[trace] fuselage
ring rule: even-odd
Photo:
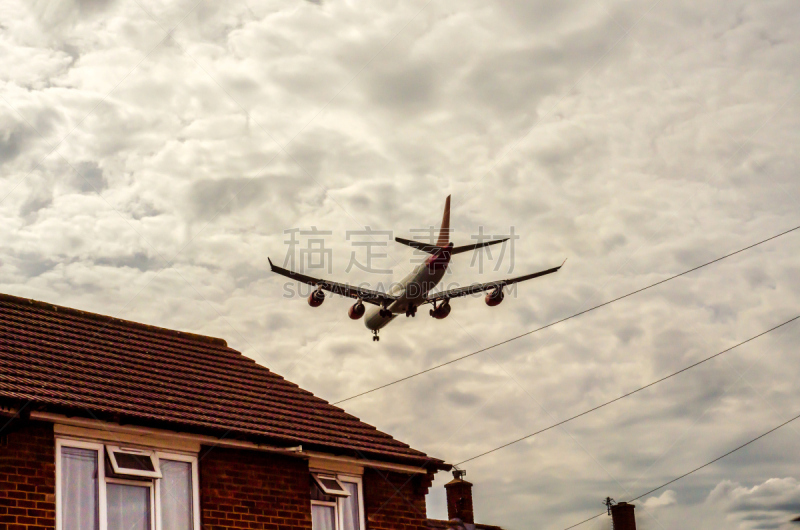
[[[428,292],[434,289],[445,275],[451,256],[449,251],[454,246],[450,242],[442,252],[431,256],[423,263],[419,265],[402,280],[392,286],[388,294],[399,297],[385,308],[370,306],[365,315],[365,326],[371,330],[378,330],[384,327],[399,314],[406,314],[411,306],[417,307],[425,302]],[[386,313],[384,309],[390,313]]]

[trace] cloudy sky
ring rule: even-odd
[[[229,345],[332,402],[517,335],[800,224],[800,12],[795,1],[425,1],[131,0],[0,0],[0,291],[229,340]],[[611,399],[800,314],[800,232],[579,318],[346,404],[347,410],[431,455],[458,462]],[[800,412],[799,324],[795,323],[627,400],[464,466],[475,485],[477,518],[512,530],[564,528],[602,510],[601,498],[630,499],[737,446]],[[409,238],[439,220],[445,196],[453,196],[454,241],[468,244],[476,233],[519,235],[512,254],[487,256],[482,269],[467,255],[457,257],[448,282],[489,281],[569,262],[558,274],[523,284],[502,305],[491,309],[478,299],[459,299],[447,320],[398,318],[374,344],[362,323],[347,319],[348,300],[331,298],[318,310],[287,294],[286,282],[268,272],[267,258],[311,267],[312,229],[327,231],[323,274],[337,280],[375,285],[405,276],[415,255],[383,234],[359,235],[366,227]],[[788,529],[800,509],[800,423],[788,426],[740,452],[636,503],[640,528]],[[429,496],[429,514],[444,518],[442,474]],[[362,271],[368,252],[380,255],[371,265],[394,273]],[[608,529],[604,515],[583,528]]]

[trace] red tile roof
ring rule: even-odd
[[[32,402],[49,410],[116,419],[128,423],[158,426],[180,426],[182,430],[235,438],[252,439],[289,446],[302,444],[304,448],[379,460],[444,469],[450,469],[443,461],[430,458],[295,385],[227,346],[224,340],[155,327],[12,296],[0,294],[0,402]]]

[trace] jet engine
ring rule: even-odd
[[[443,319],[447,317],[450,313],[451,309],[449,302],[445,302],[436,307],[429,311],[430,316],[437,319]]]
[[[488,293],[485,298],[485,303],[491,307],[499,305],[504,299],[504,294],[502,288],[503,287],[499,287]]]
[[[317,289],[310,294],[308,298],[308,304],[312,307],[319,307],[323,303],[325,298],[325,294],[321,290]]]
[[[365,307],[363,303],[359,299],[354,305],[349,308],[348,313],[349,318],[353,320],[357,320],[361,318],[365,313]]]

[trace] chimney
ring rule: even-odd
[[[625,502],[621,502],[610,507],[614,530],[636,530],[636,525],[634,511],[635,505],[629,504]]]
[[[453,470],[454,479],[445,485],[447,499],[448,515],[448,519],[460,519],[463,523],[474,524],[474,519],[472,497],[472,484],[462,479],[466,472],[462,470]]]

